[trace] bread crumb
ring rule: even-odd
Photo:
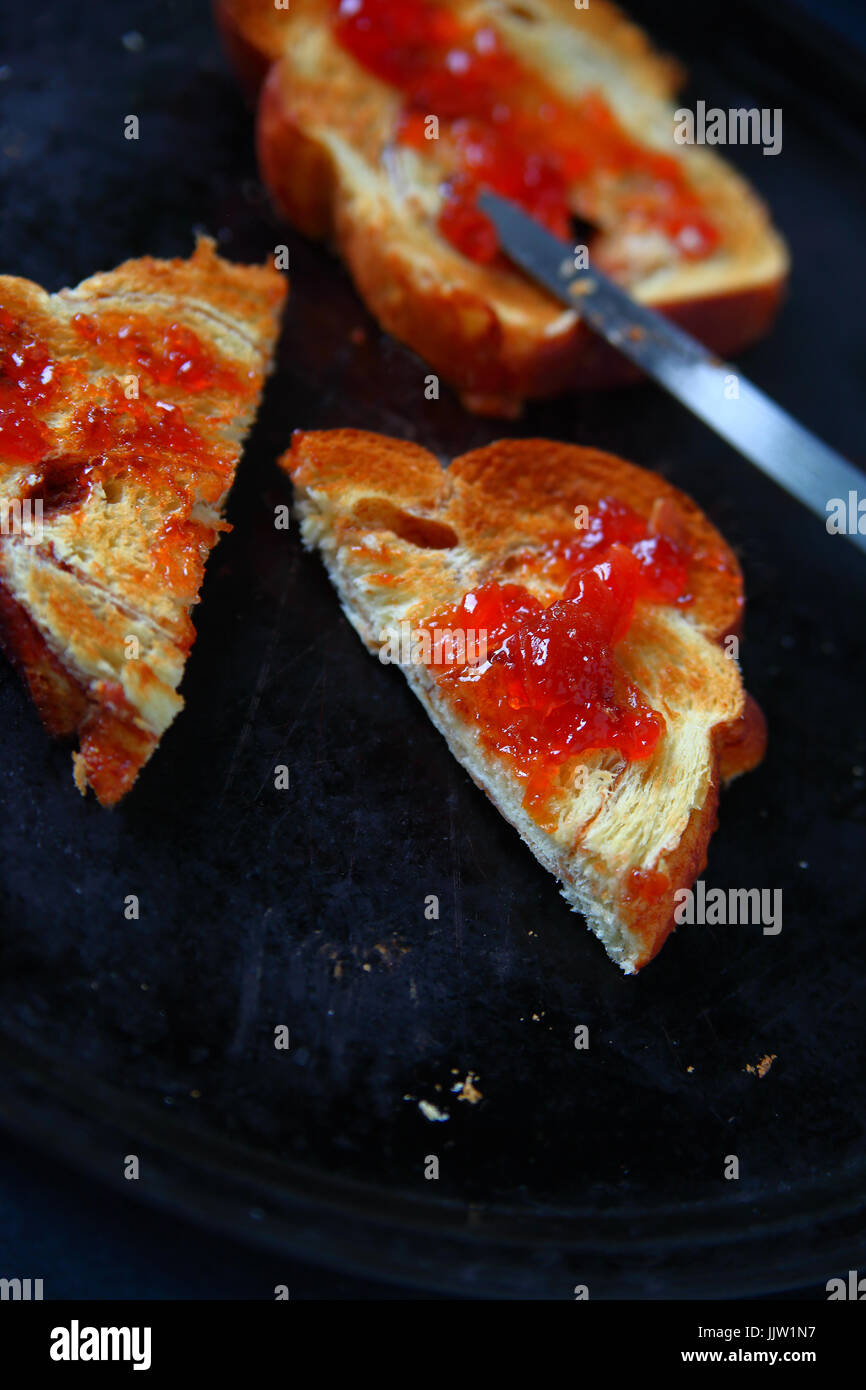
[[[457,1082],[451,1089],[457,1096],[458,1101],[465,1101],[475,1106],[483,1097],[483,1093],[473,1084],[478,1080],[478,1075],[470,1070],[467,1074],[463,1082]]]
[[[773,1063],[777,1058],[777,1054],[767,1054],[754,1066],[747,1064],[744,1071],[762,1078],[768,1073]]]
[[[82,796],[86,796],[88,783],[87,780],[86,763],[84,757],[78,752],[73,752],[72,756],[73,768],[73,779],[75,785]]]

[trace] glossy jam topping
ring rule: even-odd
[[[586,507],[576,521],[574,530],[567,534],[558,534],[549,538],[540,556],[536,548],[531,552],[534,566],[547,581],[563,588],[568,597],[568,585],[581,571],[603,559],[614,542],[629,547],[640,562],[638,595],[663,603],[685,604],[691,601],[688,592],[688,554],[666,535],[651,531],[644,519],[626,504],[616,498],[604,498],[592,510]]]
[[[181,407],[143,395],[135,399],[127,399],[118,382],[104,384],[99,402],[80,407],[75,412],[68,427],[70,436],[80,453],[87,456],[122,454],[121,465],[152,472],[155,480],[183,476],[192,466],[203,475],[213,471],[226,475],[229,463],[219,461],[197,430],[187,424]]]
[[[629,761],[651,756],[664,729],[663,717],[647,705],[616,659],[613,649],[627,634],[639,598],[665,603],[687,603],[688,556],[666,537],[650,535],[645,521],[619,501],[606,500],[590,515],[588,526],[574,537],[555,537],[537,560],[538,574],[564,581],[562,596],[546,606],[522,585],[487,583],[466,595],[457,606],[438,611],[427,620],[425,627],[475,634],[475,650],[484,634],[483,656],[473,664],[454,662],[431,670],[462,716],[478,726],[485,744],[511,759],[518,776],[528,780],[524,803],[531,810],[542,803],[552,788],[559,765],[572,756],[596,749],[612,749]]]
[[[178,323],[155,324],[152,318],[123,313],[104,313],[98,319],[79,312],[72,320],[73,327],[83,341],[97,349],[101,360],[117,365],[125,365],[161,385],[178,385],[190,390],[217,389],[236,391],[241,389],[236,373],[221,366],[192,330]]]
[[[0,463],[30,466],[19,486],[20,495],[41,500],[45,514],[73,508],[85,501],[93,486],[100,482],[110,503],[130,481],[140,491],[159,495],[159,507],[165,518],[160,530],[149,538],[150,562],[160,584],[167,584],[179,598],[194,597],[215,528],[192,518],[197,503],[217,504],[232,480],[232,451],[211,445],[186,419],[182,407],[164,398],[167,393],[253,389],[222,366],[195,336],[176,324],[151,325],[145,341],[145,321],[132,316],[75,317],[74,324],[87,357],[55,357],[43,342],[5,310],[0,310]],[[122,373],[125,367],[144,380],[129,397]],[[66,404],[70,399],[83,401],[70,412]],[[94,376],[105,363],[107,374]]]
[[[448,141],[455,171],[445,187],[439,226],[443,235],[466,256],[483,264],[495,260],[499,251],[496,230],[477,206],[477,191],[486,187],[516,201],[557,236],[568,240],[572,234],[570,201],[575,187],[614,182],[619,214],[636,230],[660,230],[686,259],[709,255],[720,238],[676,159],[632,141],[600,95],[591,89],[572,102],[557,94],[507,49],[493,27],[473,24],[430,0],[334,0],[336,38],[368,70],[403,93],[406,102],[398,138],[420,150],[436,144],[428,137],[427,116],[435,115],[439,122],[438,140]]]
[[[627,900],[632,903],[637,903],[643,906],[653,906],[671,892],[671,882],[667,875],[657,870],[633,869],[628,876],[625,892]]]
[[[39,460],[50,443],[51,433],[39,417],[51,409],[57,393],[57,367],[44,346],[5,310],[0,307],[0,459],[28,463]]]

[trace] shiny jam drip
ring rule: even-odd
[[[430,669],[463,717],[479,726],[485,744],[512,759],[517,774],[528,781],[523,805],[536,810],[552,788],[559,765],[572,756],[596,749],[613,749],[628,761],[650,757],[664,729],[663,717],[647,706],[614,657],[614,647],[626,636],[638,598],[669,604],[688,604],[688,556],[666,536],[650,534],[643,519],[618,500],[603,500],[589,517],[589,525],[574,537],[554,537],[541,558],[540,573],[565,577],[563,596],[546,607],[523,585],[488,583],[469,593],[456,606],[438,611],[426,620],[426,628],[487,635],[484,658],[472,664],[455,662]]]
[[[431,0],[335,0],[335,33],[340,43],[366,68],[405,95],[399,139],[420,150],[429,147],[425,117],[435,113],[453,149],[457,167],[446,185],[438,229],[463,255],[482,264],[494,261],[500,252],[495,227],[475,204],[482,187],[512,198],[559,238],[572,239],[569,191],[582,182],[617,179],[617,205],[636,230],[656,229],[666,235],[685,258],[696,259],[712,253],[720,238],[675,158],[648,149],[631,140],[598,92],[589,91],[573,102],[559,96],[506,49],[493,27],[473,26]]]

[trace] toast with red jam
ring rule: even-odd
[[[469,408],[490,414],[513,415],[525,398],[555,394],[573,385],[600,386],[627,379],[635,370],[582,323],[578,307],[567,310],[510,264],[501,252],[494,227],[477,206],[478,191],[486,187],[517,201],[557,236],[588,248],[589,260],[624,284],[638,299],[669,315],[719,353],[734,353],[766,331],[779,307],[788,269],[787,252],[761,201],[741,176],[708,147],[678,143],[673,97],[680,77],[676,64],[656,53],[642,31],[605,0],[580,8],[566,0],[294,0],[285,8],[267,0],[215,0],[218,21],[241,81],[257,98],[257,145],[261,174],[281,212],[304,233],[334,241],[365,302],[383,327],[408,345],[458,390]]]
[[[195,635],[189,612],[197,600],[207,558],[223,529],[222,509],[270,367],[287,281],[273,267],[236,265],[219,258],[210,240],[202,238],[188,260],[136,259],[52,296],[28,280],[0,276],[0,643],[21,670],[46,727],[55,737],[78,737],[81,750],[73,755],[75,781],[82,792],[90,785],[103,805],[113,805],[127,792],[183,704],[178,688]]]
[[[657,475],[595,450],[537,439],[500,441],[457,458],[447,469],[419,445],[355,430],[297,433],[281,463],[293,480],[304,543],[319,551],[352,625],[370,650],[399,666],[459,762],[514,827],[626,974],[651,960],[673,928],[676,891],[689,888],[704,866],[721,784],[754,767],[763,757],[766,729],[758,706],[744,692],[736,656],[744,599],[741,573],[735,555],[696,504]]]

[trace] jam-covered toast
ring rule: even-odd
[[[652,959],[674,926],[675,892],[690,887],[703,866],[716,817],[719,785],[759,763],[766,743],[763,717],[743,688],[735,653],[744,602],[741,572],[731,549],[693,502],[658,476],[602,452],[543,440],[503,440],[457,458],[448,469],[418,445],[355,430],[298,433],[281,463],[293,479],[305,545],[319,550],[349,619],[369,649],[398,665],[461,764],[516,829],[624,971],[631,974]]]
[[[490,188],[516,200],[567,243],[588,247],[589,260],[621,281],[641,300],[667,313],[721,354],[733,353],[766,331],[780,302],[788,267],[786,248],[750,186],[712,148],[677,142],[686,127],[675,119],[676,68],[607,0],[577,9],[571,0],[357,0],[295,0],[286,8],[267,0],[216,0],[217,19],[238,72],[250,92],[258,91],[257,142],[261,173],[280,209],[302,232],[334,241],[364,299],[379,322],[457,387],[470,409],[512,415],[523,399],[626,379],[635,369],[580,322],[579,307],[566,311],[503,257],[492,225],[477,208],[478,189]]]
[[[190,260],[135,259],[52,296],[28,280],[0,276],[0,642],[22,673],[49,732],[80,740],[73,767],[80,791],[89,784],[105,806],[124,796],[183,704],[178,687],[195,634],[189,612],[197,600],[208,555],[223,529],[222,508],[269,369],[288,283],[273,267],[232,264],[218,257],[210,240],[200,239]]]

